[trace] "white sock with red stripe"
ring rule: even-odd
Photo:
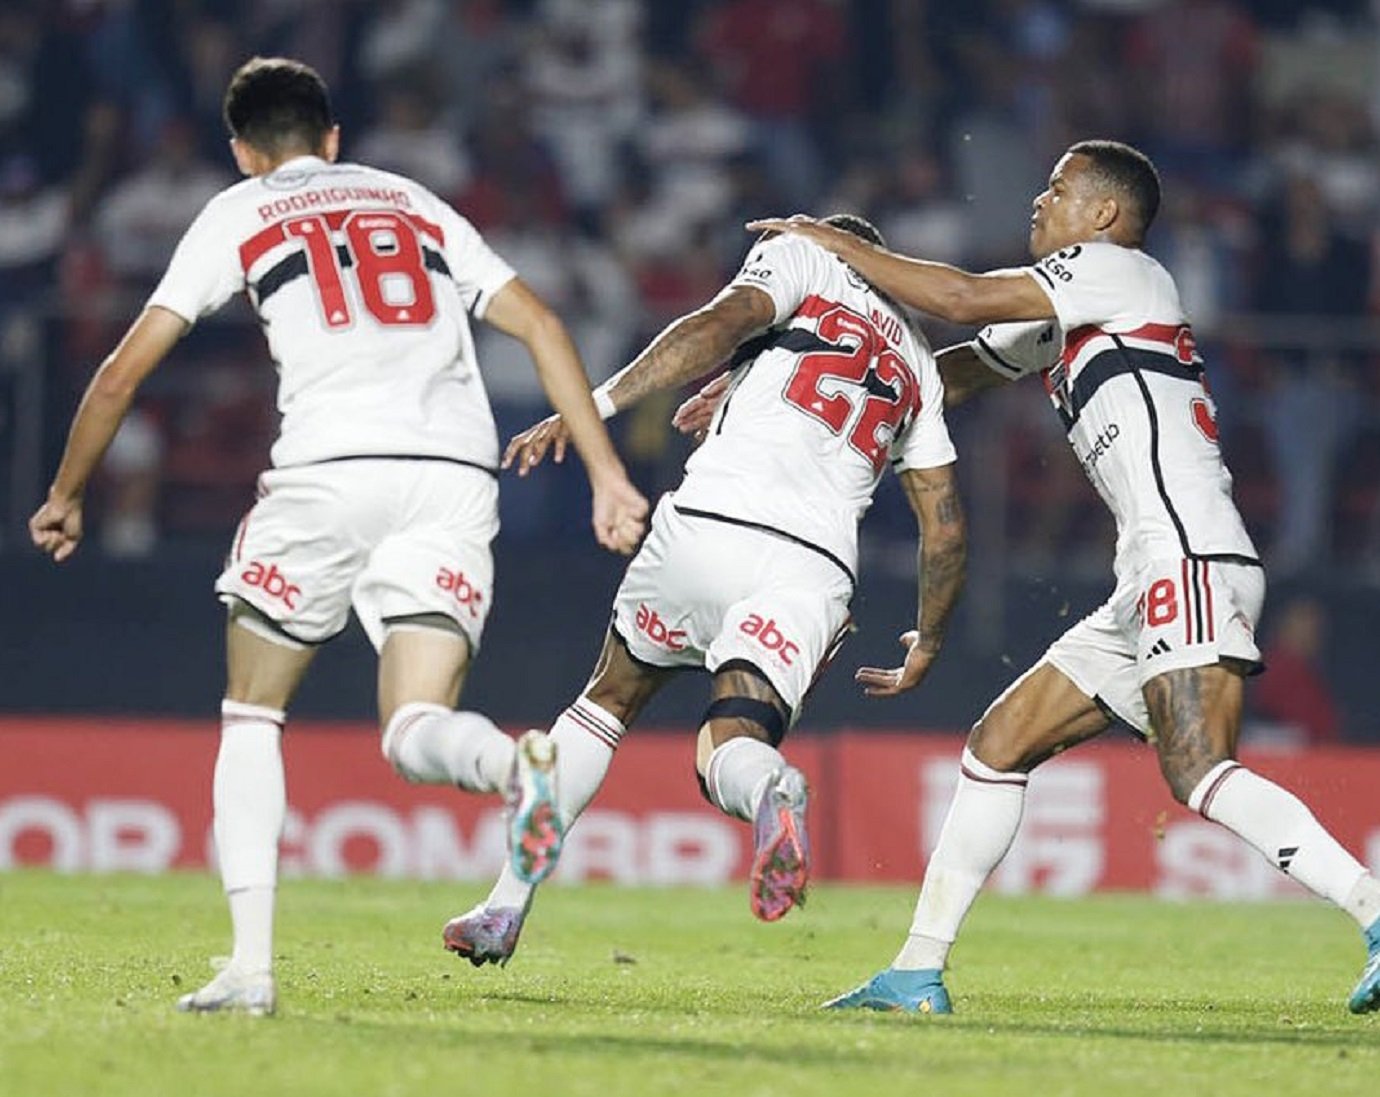
[[[910,932],[892,967],[900,970],[943,969],[962,922],[992,871],[1006,854],[1017,833],[1022,816],[1028,776],[1023,773],[1004,773],[990,768],[965,747],[962,757],[960,777],[935,849],[926,868]]]
[[[468,791],[500,792],[505,790],[514,765],[516,744],[487,717],[475,712],[455,711],[436,703],[413,702],[398,707],[385,729],[381,744],[383,755],[401,776],[414,783],[455,785]]]
[[[710,800],[728,815],[751,822],[755,819],[756,811],[771,775],[787,763],[778,750],[767,743],[750,737],[737,736],[715,747],[706,765],[705,782]]]
[[[1189,808],[1228,828],[1258,850],[1277,867],[1321,897],[1348,911],[1364,929],[1376,918],[1375,896],[1372,890],[1359,886],[1369,874],[1320,824],[1306,805],[1291,793],[1232,760],[1224,760],[1208,772],[1191,793],[1187,802]]]
[[[213,778],[213,828],[222,881],[230,907],[234,939],[232,964],[245,972],[269,971],[272,966],[273,917],[279,844],[286,812],[285,782],[281,751],[282,711],[226,700],[222,702],[222,730]]]
[[[549,734],[556,747],[556,777],[561,818],[567,830],[587,807],[602,784],[611,763],[615,749],[626,729],[622,722],[600,706],[581,696],[558,717]],[[519,880],[507,862],[485,903],[491,907],[524,907],[529,900],[534,887]]]

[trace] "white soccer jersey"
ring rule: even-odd
[[[1231,497],[1231,478],[1219,451],[1214,404],[1206,386],[1202,362],[1171,276],[1157,261],[1140,251],[1097,241],[1068,247],[1027,269],[1050,297],[1059,321],[991,325],[973,341],[975,352],[995,371],[1010,378],[1040,372],[1078,460],[1117,520],[1117,572],[1133,560],[1188,558],[1257,563],[1257,554]]]
[[[268,175],[244,180],[213,198],[187,230],[149,304],[167,308],[192,323],[243,290],[259,316],[280,375],[281,434],[271,453],[274,466],[285,467],[355,456],[414,456],[449,459],[496,469],[498,451],[496,431],[475,359],[468,314],[482,317],[494,294],[514,276],[511,268],[489,249],[472,225],[420,185],[404,177],[358,165],[301,156]]]
[[[675,507],[775,529],[830,554],[853,574],[856,570],[858,523],[871,502],[878,479],[888,460],[899,470],[942,466],[956,459],[943,417],[943,390],[929,346],[895,306],[834,255],[800,237],[786,234],[756,246],[731,286],[753,286],[769,294],[776,308],[772,327],[740,347],[733,360],[733,382],[714,416],[705,441],[688,462],[686,478],[675,494]]]

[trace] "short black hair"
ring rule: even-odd
[[[1088,157],[1092,162],[1094,171],[1102,181],[1128,199],[1139,222],[1139,231],[1142,238],[1148,231],[1158,211],[1161,198],[1161,186],[1158,172],[1150,158],[1137,149],[1118,140],[1083,140],[1070,146],[1067,152]]]
[[[862,217],[855,214],[839,213],[822,218],[824,223],[847,231],[879,247],[885,247],[885,241],[880,231],[869,221]]]
[[[223,116],[232,135],[268,155],[279,155],[300,149],[317,150],[334,123],[328,90],[321,76],[310,65],[292,59],[254,57],[239,68],[231,79],[224,98]]]

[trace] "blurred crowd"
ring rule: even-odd
[[[0,458],[15,462],[15,393],[25,370],[44,370],[44,478],[82,385],[154,284],[180,234],[207,198],[233,179],[218,107],[227,75],[252,53],[297,55],[318,67],[332,87],[347,157],[406,173],[450,200],[568,321],[596,380],[613,371],[668,319],[707,300],[735,270],[747,244],[742,221],[771,212],[855,210],[872,218],[897,250],[978,268],[1022,263],[1029,203],[1064,146],[1089,135],[1127,138],[1154,155],[1166,182],[1166,205],[1148,246],[1175,272],[1204,347],[1242,506],[1278,576],[1324,571],[1380,580],[1380,218],[1378,14],[1365,0],[548,0],[4,0],[0,17]],[[224,536],[244,507],[274,431],[272,367],[245,308],[196,329],[171,366],[156,376],[106,462],[93,516],[106,551],[137,556],[176,536]],[[1106,566],[1109,531],[1041,398],[1025,389],[954,417],[960,448],[985,456],[968,474],[975,505],[996,509],[1010,567]],[[534,376],[515,343],[484,334],[479,351],[502,430],[523,427],[543,406]],[[667,428],[669,396],[620,422],[624,444],[650,491],[673,484],[685,449]],[[570,520],[569,481],[554,477],[505,501],[505,529],[515,537],[542,537]],[[877,529],[912,536],[905,504],[884,494]],[[926,325],[936,346],[967,334]]]

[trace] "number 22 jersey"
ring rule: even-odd
[[[496,431],[476,362],[468,316],[482,317],[495,293],[514,276],[510,267],[490,250],[470,223],[420,185],[404,177],[358,165],[301,156],[268,174],[242,181],[213,197],[186,232],[148,304],[168,309],[192,323],[243,290],[258,315],[279,373],[280,436],[271,451],[274,466],[285,467],[358,456],[414,456],[447,459],[494,469],[499,455]]]
[[[994,371],[1011,379],[1039,372],[1076,456],[1117,521],[1117,574],[1142,561],[1183,558],[1259,564],[1257,553],[1231,497],[1231,478],[1218,447],[1215,407],[1206,386],[1202,361],[1170,274],[1143,251],[1098,241],[1070,246],[1027,269],[1049,296],[1058,320],[991,325],[972,343],[977,355]]]
[[[768,527],[822,550],[856,574],[858,523],[870,504],[879,478],[888,461],[899,471],[952,464],[956,457],[943,417],[943,389],[930,349],[897,308],[837,257],[801,237],[785,234],[756,245],[730,287],[751,286],[768,294],[774,305],[774,322],[764,333],[743,343],[732,360],[733,379],[702,444],[687,463],[685,479],[674,495],[676,508]]]

